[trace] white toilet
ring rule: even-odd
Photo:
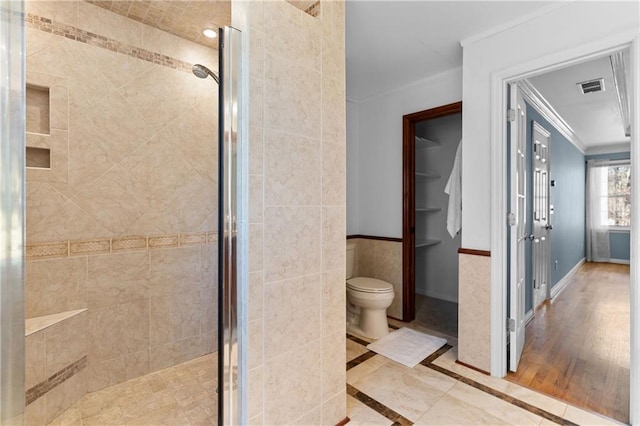
[[[355,243],[347,242],[346,286],[347,298],[347,331],[371,338],[379,338],[388,334],[387,309],[394,300],[394,292],[392,284],[378,279],[362,277],[352,277],[355,257]]]

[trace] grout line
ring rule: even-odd
[[[421,365],[454,379],[457,381],[475,388],[481,391],[534,414],[545,419],[564,426],[579,426],[571,421],[497,390],[435,364],[433,362],[454,347],[446,343],[445,345],[419,363]],[[388,410],[396,414],[393,410],[364,394],[351,385],[347,384],[347,393],[392,421],[397,421],[385,414]],[[369,351],[347,363],[347,370],[375,356],[375,352]],[[348,334],[347,338],[364,346],[370,344],[357,337]],[[358,398],[355,393],[363,395],[363,399]],[[358,362],[350,366],[350,363]],[[396,423],[402,425],[406,423]]]
[[[347,362],[346,369],[347,371],[357,366],[358,365],[363,363],[376,355],[376,353],[371,351],[369,351]]]
[[[413,425],[412,421],[404,417],[390,408],[381,403],[360,391],[351,385],[347,384],[347,394],[353,397],[368,407],[372,409],[386,418],[394,422],[394,425],[408,426]]]

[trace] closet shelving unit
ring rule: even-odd
[[[439,150],[442,146],[439,142],[418,136],[415,136],[415,148],[416,154],[431,151]],[[420,171],[416,164],[415,181],[417,183],[425,183],[431,180],[436,180],[441,178],[441,175],[430,173],[424,171]],[[416,207],[414,212],[422,214],[416,216],[416,220],[426,220],[425,214],[427,214],[441,211],[443,209],[439,207]],[[441,241],[436,239],[415,237],[415,247],[420,248],[432,246],[440,243]],[[419,200],[416,200],[416,204],[419,204]]]

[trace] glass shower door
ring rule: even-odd
[[[22,424],[24,408],[24,292],[23,282],[24,270],[23,258],[24,240],[24,152],[25,140],[24,117],[25,113],[24,54],[24,20],[23,3],[15,1],[1,1],[0,6],[0,39],[2,43],[0,53],[0,424],[5,425]]]

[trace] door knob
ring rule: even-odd
[[[550,224],[547,224],[545,227],[546,230],[552,230],[553,228],[554,227]]]

